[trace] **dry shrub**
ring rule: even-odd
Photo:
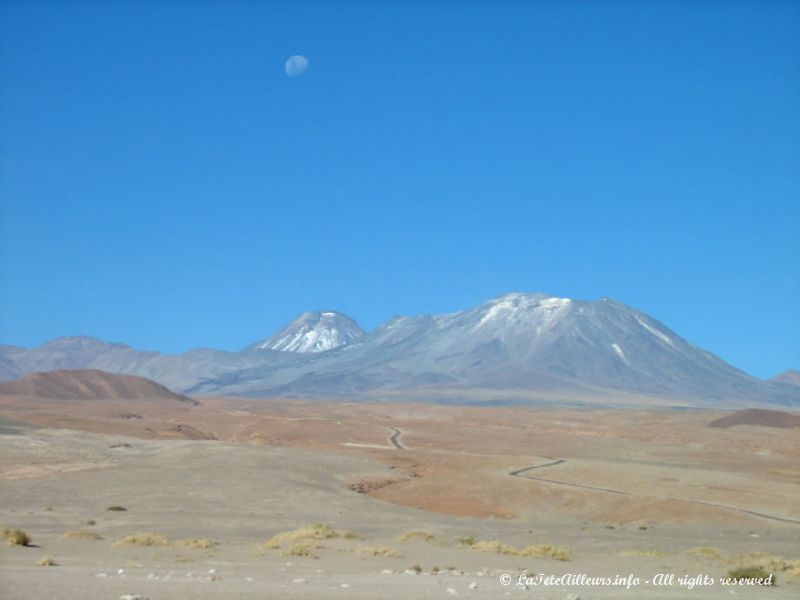
[[[38,560],[36,564],[41,567],[57,566],[57,564],[53,558],[48,556],[44,556]]]
[[[24,531],[20,529],[0,527],[0,535],[10,546],[28,546],[31,542],[30,536]]]
[[[497,553],[507,555],[512,555],[516,556],[520,554],[517,549],[509,545],[505,545],[497,541],[478,541],[471,545],[470,549],[475,551],[484,552]]]
[[[473,536],[462,536],[457,539],[458,542],[462,545],[468,546],[472,546],[474,545],[479,541]]]
[[[725,562],[734,566],[734,569],[761,569],[768,573],[785,572],[793,576],[800,576],[800,560],[794,559],[786,559],[780,556],[772,555],[762,552],[751,552],[734,556],[727,556],[717,547],[700,547],[685,551],[686,554]]]
[[[191,538],[187,539],[179,540],[175,543],[176,545],[187,546],[195,549],[206,550],[211,549],[219,544],[217,542],[208,538]]]
[[[740,567],[755,568],[764,570],[770,573],[789,571],[800,568],[800,560],[787,560],[782,557],[768,554],[763,552],[752,552],[740,555],[731,558],[729,561]]]
[[[298,541],[317,541],[337,538],[352,539],[361,539],[359,535],[350,531],[334,530],[329,525],[321,523],[316,523],[305,527],[277,534],[264,542],[263,547],[268,548],[279,548],[287,544]]]
[[[305,542],[307,543],[294,544],[285,554],[290,556],[310,558],[316,559],[319,556],[313,551],[319,547],[319,545],[312,542]]]
[[[380,546],[382,547],[358,547],[354,549],[355,553],[360,555],[390,558],[399,558],[400,556],[395,552],[389,548]]]
[[[101,540],[104,538],[96,533],[88,531],[82,530],[75,530],[63,533],[62,537],[66,539],[89,540]]]
[[[532,557],[547,558],[562,561],[568,561],[572,557],[569,549],[548,544],[539,544],[537,545],[530,545],[519,551],[518,555],[524,557]]]
[[[478,541],[468,546],[472,550],[482,552],[495,553],[513,556],[527,557],[546,558],[564,561],[570,560],[571,554],[569,549],[548,544],[530,545],[520,550],[512,546],[501,543],[497,541]]]
[[[723,553],[719,548],[715,547],[696,547],[685,551],[684,553],[693,556],[700,558],[710,559],[717,560],[723,558]]]
[[[119,547],[125,545],[158,546],[164,547],[169,545],[170,542],[168,538],[157,532],[145,532],[124,537],[114,543],[112,547]]]
[[[440,541],[435,535],[429,532],[425,531],[410,531],[399,536],[398,540],[401,542],[405,542],[416,541],[416,540],[433,543],[436,543]]]
[[[748,566],[734,569],[727,573],[727,577],[736,581],[751,579],[766,579],[770,576],[771,572],[759,566]],[[774,579],[767,585],[775,585]]]

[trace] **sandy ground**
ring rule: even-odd
[[[0,397],[0,526],[25,529],[33,539],[32,547],[0,545],[0,598],[14,599],[170,598],[569,598],[794,598],[800,596],[800,578],[776,562],[777,586],[770,588],[700,586],[690,590],[676,578],[706,574],[718,580],[736,565],[764,561],[765,557],[736,558],[757,551],[789,561],[800,559],[799,431],[758,427],[708,428],[712,413],[489,409],[403,405],[347,405],[205,399],[200,407],[173,406],[158,402],[59,403]],[[316,558],[288,555],[292,544],[272,549],[261,546],[270,536],[318,522],[358,534],[360,539],[323,539],[312,551]],[[639,577],[640,583],[628,590],[612,586],[515,585],[520,573],[535,575],[584,574],[595,577]],[[466,537],[518,547],[547,543],[569,549],[570,561],[479,551],[459,541]],[[127,535],[156,531],[171,540],[168,546],[113,545]],[[91,531],[103,539],[65,539],[64,532]],[[179,541],[208,538],[217,544],[200,550]],[[434,539],[399,540],[409,531],[424,531]],[[673,585],[653,585],[659,573],[676,575]],[[52,557],[58,566],[36,567],[43,555]],[[376,547],[390,550],[395,557],[370,555]],[[713,548],[700,557],[685,551],[699,547]],[[512,476],[512,471],[550,464]],[[116,504],[127,511],[107,511]]]

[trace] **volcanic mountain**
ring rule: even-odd
[[[80,369],[78,370],[62,370],[29,374],[18,380],[0,383],[0,394],[52,399],[77,400],[110,399],[152,399],[185,402],[197,404],[195,400],[183,395],[178,394],[159,384],[139,376],[113,374],[93,369]]]
[[[650,316],[606,297],[597,301],[582,301],[539,294],[510,293],[460,313],[393,318],[350,345],[315,355],[307,360],[274,367],[257,367],[224,375],[194,388],[192,392],[258,396],[294,394],[299,396],[330,395],[344,397],[366,394],[372,397],[397,397],[398,391],[411,392],[414,399],[452,401],[487,398],[511,401],[532,391],[542,394],[560,393],[608,397],[625,393],[676,399],[690,399],[699,404],[738,403],[745,400],[783,404],[800,403],[800,395],[749,376],[706,351],[694,346]]]

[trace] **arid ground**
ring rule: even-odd
[[[0,526],[29,533],[29,546],[2,544],[0,551],[0,597],[5,599],[206,598],[569,598],[796,598],[800,591],[800,429],[747,425],[708,427],[721,413],[690,411],[554,410],[199,398],[201,404],[164,400],[59,400],[0,395]],[[639,577],[636,587],[515,584],[522,575],[586,574],[591,577]],[[718,579],[740,566],[760,566],[775,575],[775,587],[722,586]],[[715,584],[688,588],[678,578],[703,574],[715,578]],[[657,574],[675,574],[672,585],[653,585]],[[56,565],[36,566],[46,556]]]

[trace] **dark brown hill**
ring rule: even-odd
[[[198,404],[196,401],[184,395],[178,394],[161,385],[143,377],[110,373],[94,369],[77,369],[32,373],[13,381],[0,383],[0,394],[26,396],[53,399],[78,400],[109,399],[158,399]]]
[[[740,425],[753,425],[771,427],[785,428],[800,427],[800,415],[778,411],[762,409],[745,409],[717,419],[707,424],[711,427],[724,428]]]

